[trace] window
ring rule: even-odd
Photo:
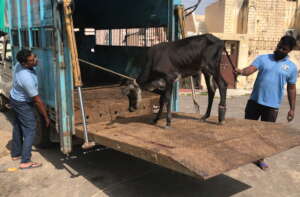
[[[29,46],[29,39],[28,35],[29,37],[28,30],[26,29],[22,29],[21,32],[22,46],[23,47],[28,48]]]
[[[161,42],[166,42],[167,40],[166,29],[163,27],[160,27],[156,28],[139,28],[123,29],[101,30],[97,30],[96,33],[96,45],[117,46],[131,46],[148,47],[152,46]]]
[[[45,31],[45,40],[46,40],[45,44],[45,48],[53,48],[54,44],[55,46],[54,39],[54,29],[52,28],[46,28]]]
[[[13,46],[19,46],[19,39],[18,30],[12,30],[12,42]]]
[[[10,43],[8,39],[8,36],[5,36],[0,38],[0,66],[5,69],[5,68],[10,69],[11,69],[12,57],[11,51],[11,47]]]
[[[7,40],[5,44],[4,56],[5,58],[6,63],[12,63],[12,57],[11,46],[9,40]],[[11,68],[10,66],[9,68]]]
[[[33,47],[40,48],[41,46],[41,41],[40,30],[38,29],[32,29],[31,34],[32,32],[32,38],[33,44],[32,42],[33,46]]]

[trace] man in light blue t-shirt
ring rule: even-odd
[[[35,56],[31,51],[26,49],[22,49],[17,53],[17,57],[18,63],[15,65],[13,73],[13,84],[12,88],[10,92],[10,104],[15,114],[15,119],[13,125],[12,152],[11,152],[12,160],[21,160],[20,169],[27,169],[39,167],[43,164],[31,161],[31,151],[36,131],[36,126],[35,111],[34,106],[36,106],[38,110],[44,118],[45,122],[47,128],[50,123],[46,110],[46,108],[38,92],[38,83],[36,74],[34,68],[37,64],[37,60]]]
[[[293,120],[294,116],[296,96],[296,84],[298,73],[296,65],[288,59],[288,54],[296,45],[296,40],[290,36],[283,36],[278,44],[276,49],[273,54],[261,55],[257,57],[251,65],[241,70],[239,69],[236,70],[237,74],[244,76],[248,76],[257,71],[258,69],[258,74],[254,85],[252,93],[245,110],[245,118],[247,119],[258,120],[260,117],[262,121],[275,122],[277,118],[278,113],[284,94],[284,88],[287,83],[287,92],[290,108],[287,115],[287,119],[289,122]],[[254,163],[264,170],[268,168],[268,165],[261,159]]]

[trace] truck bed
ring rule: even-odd
[[[158,99],[159,99],[158,95],[151,93],[147,92],[143,92],[142,97],[142,102],[139,110],[135,112],[128,112],[128,100],[127,96],[122,95],[121,87],[117,85],[112,85],[110,86],[103,86],[92,88],[87,88],[83,89],[83,97],[87,119],[88,123],[96,123],[106,121],[112,121],[119,117],[125,117],[123,116],[129,117],[137,115],[140,115],[152,113],[153,109],[153,106],[158,104]],[[81,124],[82,121],[79,102],[77,93],[74,94],[75,106],[75,124]]]
[[[96,122],[89,123],[88,127],[90,138],[97,143],[159,165],[200,179],[207,179],[243,165],[250,163],[259,159],[268,157],[296,146],[300,145],[300,132],[283,124],[271,123],[240,119],[226,119],[225,125],[217,125],[217,117],[212,117],[208,122],[199,122],[200,114],[174,113],[173,116],[172,127],[169,129],[164,129],[165,119],[160,120],[157,125],[151,124],[155,114],[147,113],[127,114],[127,112],[118,112],[119,114],[113,118]],[[78,124],[76,127],[76,135],[82,138],[83,134],[82,125]],[[148,99],[149,105],[144,106],[151,106],[152,99],[157,97],[150,97]],[[101,107],[94,104],[94,108]]]

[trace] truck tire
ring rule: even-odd
[[[0,112],[3,112],[7,110],[6,105],[8,102],[4,95],[0,94]]]
[[[50,127],[48,128],[46,128],[44,119],[37,110],[36,113],[36,133],[34,142],[34,146],[38,147],[39,148],[48,148],[52,146],[52,142],[50,140]]]

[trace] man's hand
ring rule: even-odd
[[[288,122],[291,122],[294,118],[294,110],[289,110],[287,117]]]
[[[38,95],[34,97],[33,96],[33,100],[37,108],[40,113],[44,118],[45,122],[45,126],[48,128],[50,124],[50,122],[47,112],[46,108],[40,96]]]
[[[287,86],[288,102],[289,100],[290,109],[288,113],[287,118],[288,122],[292,121],[294,118],[294,114],[296,99],[296,85],[294,84],[288,84]]]
[[[235,74],[238,75],[242,75],[242,71],[244,70],[236,68],[234,71]]]
[[[244,76],[248,76],[252,74],[257,71],[257,68],[256,67],[251,65],[252,66],[249,66],[243,69],[238,69],[237,67],[234,71],[235,74],[238,75]]]

